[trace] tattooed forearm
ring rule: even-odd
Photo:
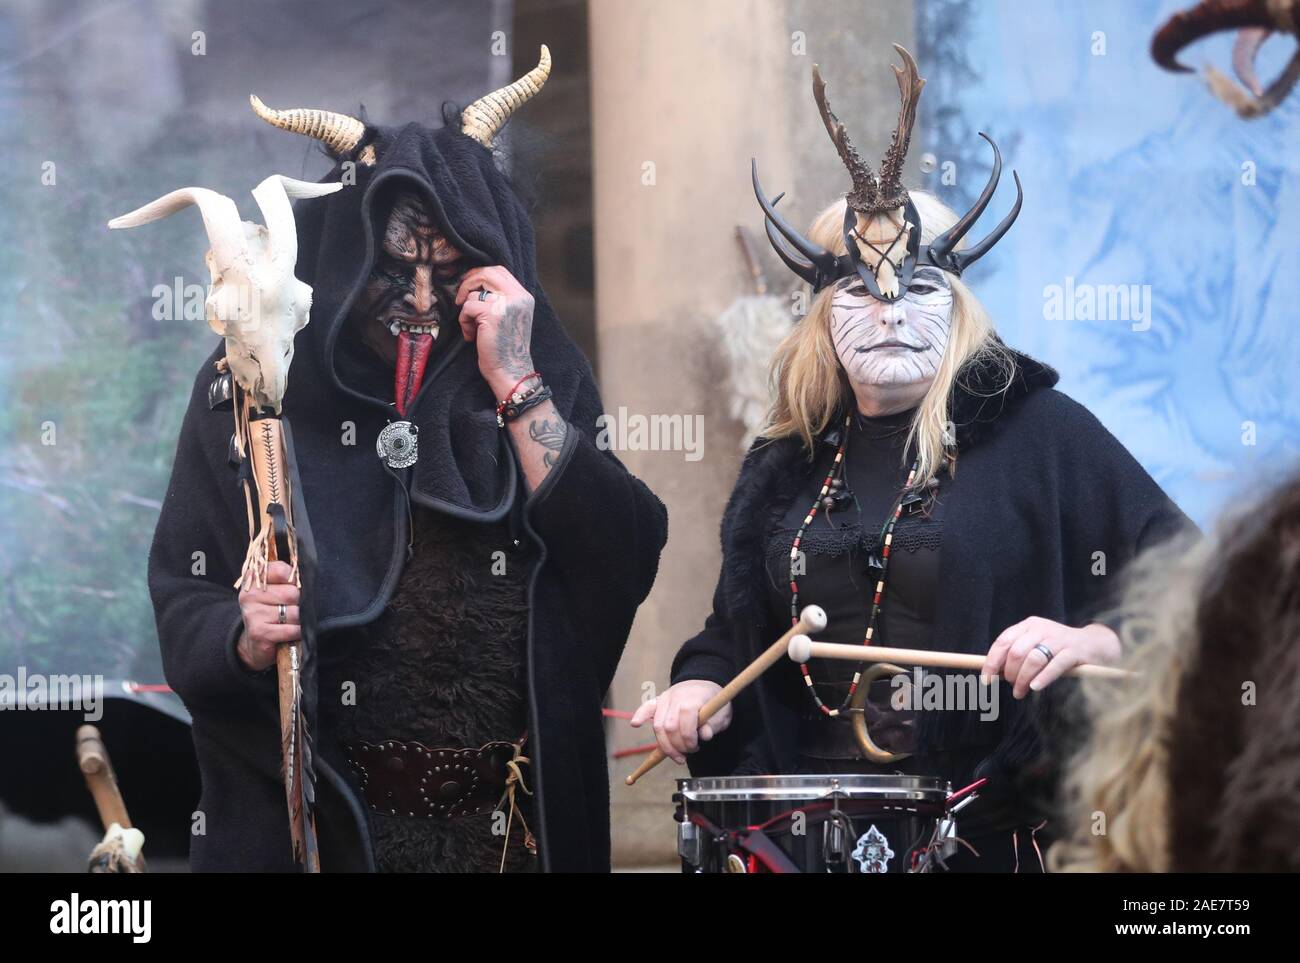
[[[535,419],[528,424],[528,434],[530,439],[547,449],[543,457],[544,465],[549,469],[554,467],[562,450],[567,432],[567,424],[558,416],[554,418],[547,417]]]
[[[506,306],[502,316],[496,344],[498,365],[501,370],[516,378],[521,377],[531,371],[530,335],[531,331],[532,309],[531,304],[511,303]]]

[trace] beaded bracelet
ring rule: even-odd
[[[499,427],[504,428],[506,421],[513,420],[526,411],[544,402],[552,397],[552,390],[543,384],[537,388],[531,390],[521,396],[515,395],[508,401],[501,404],[497,410],[497,421]]]
[[[540,372],[533,371],[518,380],[510,391],[506,395],[505,399],[497,404],[495,410],[499,427],[504,427],[503,413],[512,404],[517,405],[544,387]],[[520,386],[531,379],[537,379],[537,384],[523,393],[519,391]]]

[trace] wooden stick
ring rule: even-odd
[[[318,848],[314,819],[307,819],[302,803],[303,755],[303,726],[300,716],[300,651],[298,642],[286,642],[276,646],[276,661],[281,739],[282,777],[286,795],[291,843],[295,859],[308,872],[319,872]],[[249,428],[248,453],[252,464],[260,514],[259,530],[266,537],[266,562],[281,561],[293,565],[293,558],[279,558],[272,507],[278,505],[291,532],[287,537],[290,555],[295,551],[292,533],[292,506],[287,455],[281,421],[278,416],[253,419],[255,404],[245,395]]]
[[[85,777],[88,788],[92,795],[103,826],[106,831],[113,822],[125,829],[132,828],[125,804],[120,792],[107,750],[98,729],[92,725],[84,725],[78,728],[76,735],[76,750],[78,765]]]
[[[814,657],[867,663],[884,662],[939,668],[981,670],[986,659],[983,655],[936,651],[829,643],[811,641],[795,643],[792,639],[788,653],[793,661],[803,663]],[[1134,673],[1113,667],[1090,664],[1080,664],[1067,671],[1066,675],[1085,677],[1119,679],[1131,677]]]
[[[752,235],[748,228],[739,224],[736,229],[736,235],[752,279],[756,294],[761,296],[767,294],[767,282],[760,262],[758,258]]]
[[[734,678],[717,694],[702,706],[697,717],[701,726],[746,688],[766,670],[788,653],[791,640],[802,636],[806,639],[806,633],[823,631],[826,624],[826,614],[820,607],[809,605],[801,611],[799,621]],[[644,775],[666,758],[662,750],[656,748],[633,773],[626,777],[625,784],[631,786]]]

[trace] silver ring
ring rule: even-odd
[[[1034,649],[1039,652],[1050,662],[1054,655],[1053,651],[1044,643],[1040,643],[1035,645]]]
[[[479,301],[486,301],[490,293],[487,289],[482,289],[479,293]]]
[[[278,620],[279,624],[287,624],[287,606],[283,603],[278,604]]]

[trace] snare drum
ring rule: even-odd
[[[949,784],[940,778],[904,775],[844,774],[698,778],[677,780],[678,849],[684,872],[800,872],[897,873],[926,871],[956,849],[956,821],[948,811]]]

